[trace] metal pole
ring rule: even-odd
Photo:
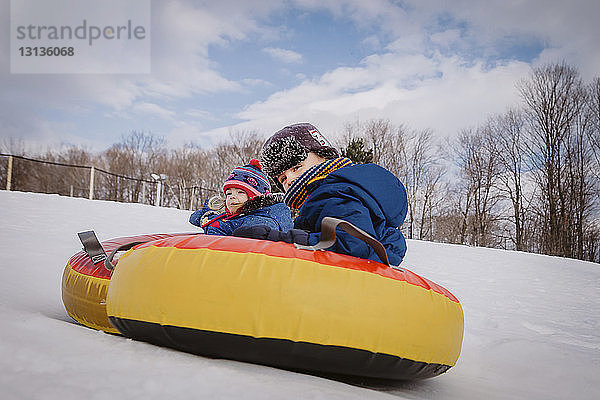
[[[157,187],[156,200],[155,204],[156,206],[160,206],[161,204],[161,189],[162,183],[159,179],[157,182]]]
[[[189,210],[193,210],[193,205],[194,197],[196,188],[194,185],[191,189],[190,200]]]
[[[162,179],[160,182],[160,201],[159,206],[162,206],[163,202],[162,201],[163,196],[164,198],[164,193],[165,189],[164,182]]]
[[[95,170],[94,166],[91,167],[90,178],[89,197],[90,200],[93,200],[94,194],[94,176]]]
[[[145,204],[146,196],[146,183],[144,180],[142,183],[142,198],[141,203],[144,204]]]
[[[9,191],[11,190],[11,184],[12,172],[13,158],[11,154],[8,158],[7,178],[6,186],[6,190]]]

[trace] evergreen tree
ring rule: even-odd
[[[342,156],[350,159],[353,163],[360,164],[373,163],[373,149],[366,150],[364,140],[363,138],[352,138],[348,144],[345,149],[342,149]]]

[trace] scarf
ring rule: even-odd
[[[294,209],[298,209],[301,208],[309,193],[308,187],[313,183],[321,180],[328,176],[332,172],[341,168],[352,164],[350,159],[341,157],[329,160],[316,165],[307,170],[298,178],[294,181],[286,193],[284,199],[285,204]]]
[[[230,219],[228,218],[239,215],[237,214],[232,214],[227,211],[223,213],[209,215],[210,211],[209,211],[202,216],[201,223],[201,228],[206,228],[204,227],[210,226],[217,221]]]

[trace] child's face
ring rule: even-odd
[[[289,169],[283,172],[277,176],[277,179],[284,189],[284,191],[287,191],[294,181],[301,175],[306,171],[312,167],[327,160],[310,151],[306,159]]]
[[[232,214],[237,212],[239,208],[243,206],[244,203],[248,201],[249,198],[247,194],[244,190],[237,188],[233,187],[229,188],[225,191],[226,201],[226,207]]]

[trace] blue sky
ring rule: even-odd
[[[530,73],[531,67],[550,62],[564,61],[578,68],[587,81],[600,74],[599,25],[600,1],[580,0],[479,1],[295,0],[218,1],[152,0],[151,45],[151,74],[10,74],[10,0],[0,0],[0,27],[5,33],[0,41],[0,147],[14,139],[35,147],[74,144],[101,151],[136,129],[163,136],[173,148],[191,142],[204,146],[213,145],[233,131],[254,131],[266,136],[287,124],[305,121],[314,123],[327,136],[336,137],[348,122],[382,118],[417,129],[431,128],[439,138],[455,135],[459,130],[480,123],[490,114],[501,112],[519,101],[515,84]]]

